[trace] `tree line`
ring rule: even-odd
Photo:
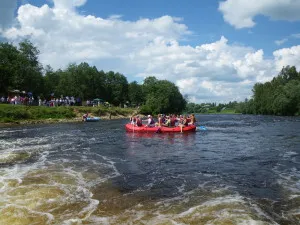
[[[265,83],[256,83],[253,87],[252,91],[254,95],[249,99],[247,99],[243,102],[237,102],[235,101],[223,104],[209,103],[196,104],[194,103],[188,103],[185,110],[189,113],[193,112],[198,113],[221,112],[226,109],[232,109],[236,113],[251,114],[274,115],[291,116],[296,115],[300,115],[300,72],[297,72],[295,66],[287,66],[282,69],[280,73],[270,81]]]
[[[85,62],[78,64],[71,64],[65,69],[54,70],[50,65],[43,67],[38,59],[39,51],[29,40],[21,41],[17,47],[10,43],[0,43],[0,96],[7,96],[10,90],[18,89],[33,93],[34,96],[38,96],[46,99],[51,97],[70,96],[78,97],[84,100],[99,98],[104,100],[115,106],[123,106],[124,104],[134,106],[140,106],[141,113],[169,113],[180,112],[186,107],[186,101],[175,84],[166,80],[159,80],[154,77],[147,77],[141,85],[135,81],[129,83],[124,75],[120,73],[111,71],[107,72],[99,71],[95,66],[91,66]]]
[[[278,75],[271,81],[264,83],[256,83],[252,89],[253,95],[249,100],[247,99],[243,102],[230,102],[226,104],[206,103],[198,104],[194,103],[190,103],[184,98],[175,84],[166,80],[159,80],[154,77],[147,77],[141,85],[135,81],[129,83],[124,75],[120,73],[111,71],[105,72],[84,62],[79,64],[71,64],[65,69],[54,70],[49,65],[44,68],[38,60],[39,51],[30,41],[26,40],[15,46],[10,43],[0,43],[0,96],[6,96],[9,91],[14,89],[25,90],[43,98],[49,98],[53,92],[56,97],[62,96],[72,96],[81,98],[83,100],[100,98],[116,106],[124,105],[139,106],[142,113],[169,113],[180,112],[184,110],[189,113],[208,113],[210,108],[217,112],[221,112],[225,108],[233,108],[237,113],[252,114],[289,115],[300,115],[300,74],[294,66],[290,66],[284,67]]]
[[[210,113],[220,113],[224,112],[229,113],[227,112],[235,113],[240,103],[239,103],[236,101],[231,102],[231,101],[228,103],[218,103],[220,104],[214,103],[203,103],[199,104],[193,103],[187,103],[185,111],[188,113],[205,113],[203,114]]]
[[[238,105],[237,110],[242,113],[249,114],[277,115],[287,116],[300,115],[300,72],[297,71],[295,66],[287,66],[282,69],[280,73],[270,81],[265,83],[256,83],[252,89],[253,95],[250,100],[247,99],[243,102]]]

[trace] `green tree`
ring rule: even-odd
[[[109,71],[106,75],[106,99],[111,103],[114,105],[118,106],[119,105],[123,105],[128,99],[128,82],[125,76],[119,73],[114,73],[113,71]]]
[[[1,43],[0,48],[0,83],[0,92],[5,95],[9,89],[17,89],[34,92],[36,94],[43,90],[43,85],[42,68],[38,61],[38,56],[39,52],[33,44],[27,40],[19,43],[19,48],[14,47],[12,44],[6,43]]]
[[[17,48],[11,44],[7,43],[0,43],[0,94],[3,95],[7,95],[7,94],[9,90],[14,88],[13,86],[13,82],[16,76],[19,72],[19,68],[18,63],[19,52]]]
[[[44,96],[48,96],[52,93],[58,94],[60,93],[57,93],[57,87],[59,83],[60,79],[60,74],[62,71],[60,70],[55,72],[50,65],[47,65],[45,69],[44,84],[43,94]]]
[[[141,105],[145,100],[142,85],[140,85],[135,81],[133,82],[131,82],[128,87],[128,97],[131,104],[136,106],[137,105]]]
[[[263,84],[259,83],[255,84],[253,88],[253,101],[246,102],[239,108],[243,111],[259,114],[264,114],[287,115],[292,115],[299,114],[300,94],[300,85],[299,87],[300,79],[300,75],[297,71],[295,67],[285,66],[280,72],[277,77],[274,77],[271,82],[267,82]]]
[[[177,86],[173,83],[169,81],[165,80],[158,80],[154,77],[149,77],[145,79],[143,86],[144,92],[146,96],[146,108],[151,111],[151,113],[155,114],[160,113],[178,113],[184,110],[187,103],[180,92]]]
[[[105,99],[106,93],[105,85],[106,75],[104,71],[103,70],[99,71],[98,71],[96,67],[94,66],[90,72],[89,74],[88,83],[88,87],[90,87],[90,91],[87,97],[89,99],[91,99],[95,97],[98,98]]]

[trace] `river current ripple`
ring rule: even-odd
[[[126,133],[124,127],[128,120],[100,121],[96,123],[77,123],[0,127],[0,224],[290,224],[300,224],[300,117],[285,117],[238,115],[196,115],[197,120],[203,125],[207,127],[206,131],[199,130],[195,133],[171,134],[150,134]]]

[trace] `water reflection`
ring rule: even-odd
[[[179,142],[187,146],[190,146],[195,144],[197,133],[193,132],[183,133],[142,133],[134,132],[136,133],[130,132],[126,132],[126,140],[129,144],[130,143],[137,141],[141,141],[144,139],[152,139],[152,140],[170,144],[174,144]]]

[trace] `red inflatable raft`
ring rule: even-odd
[[[126,131],[131,132],[150,132],[157,133],[174,132],[181,132],[181,128],[177,126],[178,127],[146,127],[145,125],[138,127],[133,125],[129,123],[125,125]],[[196,130],[196,126],[194,125],[188,125],[190,126],[183,127],[182,131],[185,132],[192,132]]]

